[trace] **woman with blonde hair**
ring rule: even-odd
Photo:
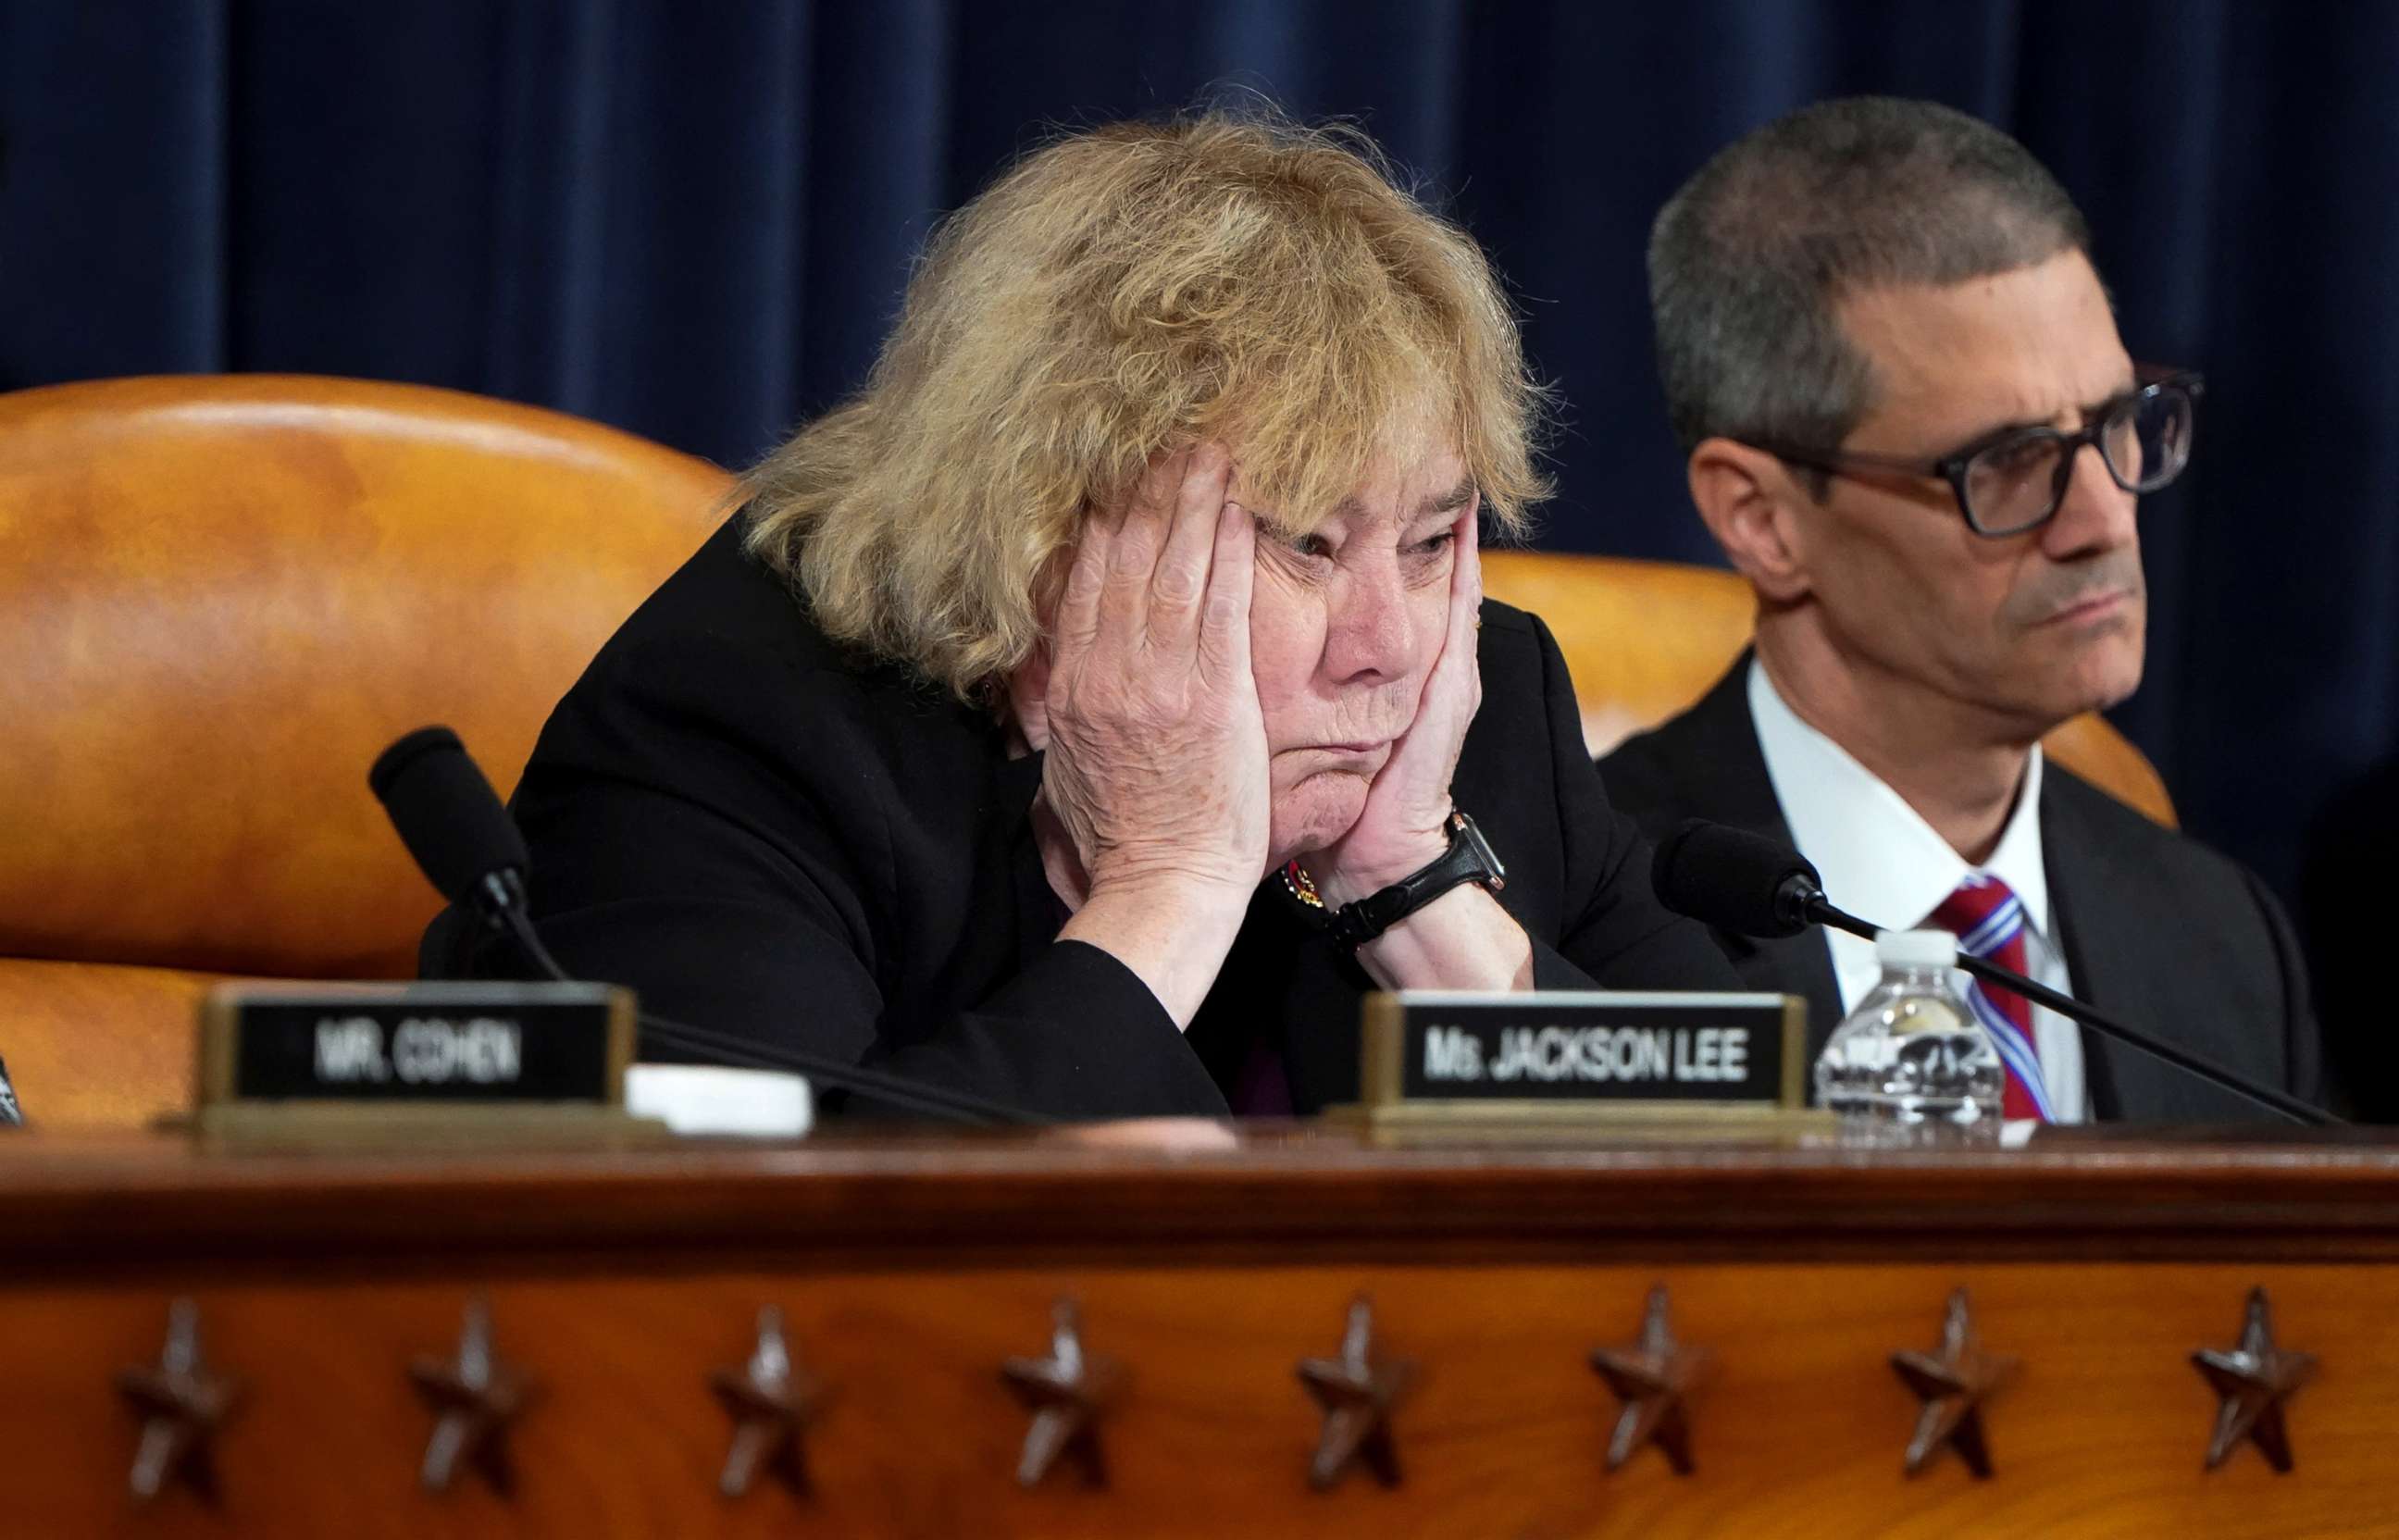
[[[1374,988],[1738,987],[1705,932],[1656,906],[1635,834],[1610,808],[1584,751],[1563,662],[1538,619],[1481,600],[1477,524],[1514,533],[1543,489],[1531,444],[1542,406],[1500,290],[1475,244],[1398,188],[1362,136],[1258,116],[1202,115],[1077,134],[1033,153],[949,221],[929,243],[868,384],[756,468],[742,510],[617,633],[547,723],[514,802],[534,853],[534,914],[568,968],[631,985],[660,1013],[1070,1116],[1305,1111],[1355,1096],[1359,996]],[[438,933],[428,952],[460,972],[485,959]]]

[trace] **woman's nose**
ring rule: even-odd
[[[1405,675],[1413,660],[1413,636],[1405,592],[1395,566],[1379,564],[1376,569],[1348,574],[1335,588],[1328,626],[1325,659],[1328,675],[1337,683],[1379,683]]]

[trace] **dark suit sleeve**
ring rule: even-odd
[[[1564,659],[1545,624],[1531,616],[1539,650],[1552,773],[1565,851],[1566,903],[1559,942],[1553,949],[1534,938],[1535,987],[1545,989],[1742,990],[1746,987],[1701,925],[1669,912],[1657,900],[1649,880],[1651,847],[1632,820],[1614,809],[1584,743],[1577,702]]]
[[[2285,1069],[2284,1087],[2288,1093],[2319,1107],[2329,1106],[2332,1088],[2326,1079],[2321,1030],[2313,1013],[2304,956],[2292,924],[2278,899],[2257,876],[2244,867],[2240,870],[2243,880],[2261,912],[2271,945],[2284,1004],[2283,1020]]]
[[[514,803],[536,858],[530,877],[534,912],[549,948],[573,975],[630,985],[655,1014],[761,1043],[861,1064],[1037,1112],[1074,1117],[1224,1113],[1222,1096],[1149,989],[1113,957],[1086,944],[1055,942],[983,1001],[897,1041],[887,1031],[879,973],[906,960],[877,955],[894,931],[882,917],[900,898],[886,798],[867,750],[871,727],[827,709],[828,691],[792,680],[780,690],[759,679],[760,660],[686,642],[614,659],[608,689],[577,688],[551,721]],[[466,966],[522,970],[487,947]],[[812,720],[783,703],[810,701]]]

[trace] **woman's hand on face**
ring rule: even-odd
[[[1048,741],[1043,798],[1074,844],[1092,900],[1112,893],[1173,893],[1240,913],[1263,873],[1267,855],[1270,806],[1267,738],[1250,658],[1250,608],[1255,539],[1252,515],[1227,499],[1232,463],[1221,445],[1202,444],[1154,462],[1123,507],[1095,510],[1087,520],[1057,608],[1044,704]]]
[[[1443,644],[1426,680],[1415,718],[1373,781],[1360,817],[1346,836],[1306,862],[1323,899],[1334,908],[1367,896],[1432,862],[1448,849],[1447,819],[1452,808],[1451,783],[1468,728],[1482,702],[1482,686],[1477,654],[1482,589],[1477,536],[1477,505],[1469,504],[1454,525],[1454,557]]]

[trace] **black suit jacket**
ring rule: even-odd
[[[2051,900],[2075,994],[2128,1025],[2174,1043],[2256,1081],[2322,1104],[2321,1047],[2297,943],[2280,906],[2254,874],[2180,833],[2161,827],[2051,762],[2045,766],[2040,817]],[[1612,799],[1654,838],[1687,817],[1703,817],[1793,841],[1769,778],[1747,701],[1747,654],[1695,707],[1651,732],[1633,736],[1599,763]],[[2145,1121],[2243,1122],[2272,1115],[2145,1054],[2084,1032],[2087,1087],[2097,1116]],[[1717,932],[1717,939],[1751,988],[1802,994],[1809,1000],[1811,1060],[1840,1018],[1839,997],[1824,937],[1814,931],[1766,942]],[[1911,925],[1918,916],[1865,916],[1879,923]]]
[[[1362,972],[1326,941],[1276,879],[1262,887],[1209,998],[1186,1035],[1135,976],[1101,949],[1054,939],[1066,913],[1043,877],[1028,813],[1042,774],[1039,756],[1011,760],[996,721],[897,668],[860,661],[830,644],[782,582],[742,552],[738,515],[624,625],[550,717],[512,802],[532,851],[531,907],[549,948],[573,974],[628,984],[658,1014],[1073,1116],[1216,1113],[1259,1038],[1279,1048],[1296,1111],[1355,1098]],[[1663,912],[1648,889],[1647,844],[1609,804],[1581,742],[1572,691],[1556,646],[1537,618],[1488,603],[1480,648],[1485,696],[1462,751],[1453,788],[1509,868],[1501,899],[1534,939],[1536,981],[1544,987],[1737,988],[1737,980],[1702,927]],[[522,969],[453,912],[428,931],[423,959],[428,976]]]

